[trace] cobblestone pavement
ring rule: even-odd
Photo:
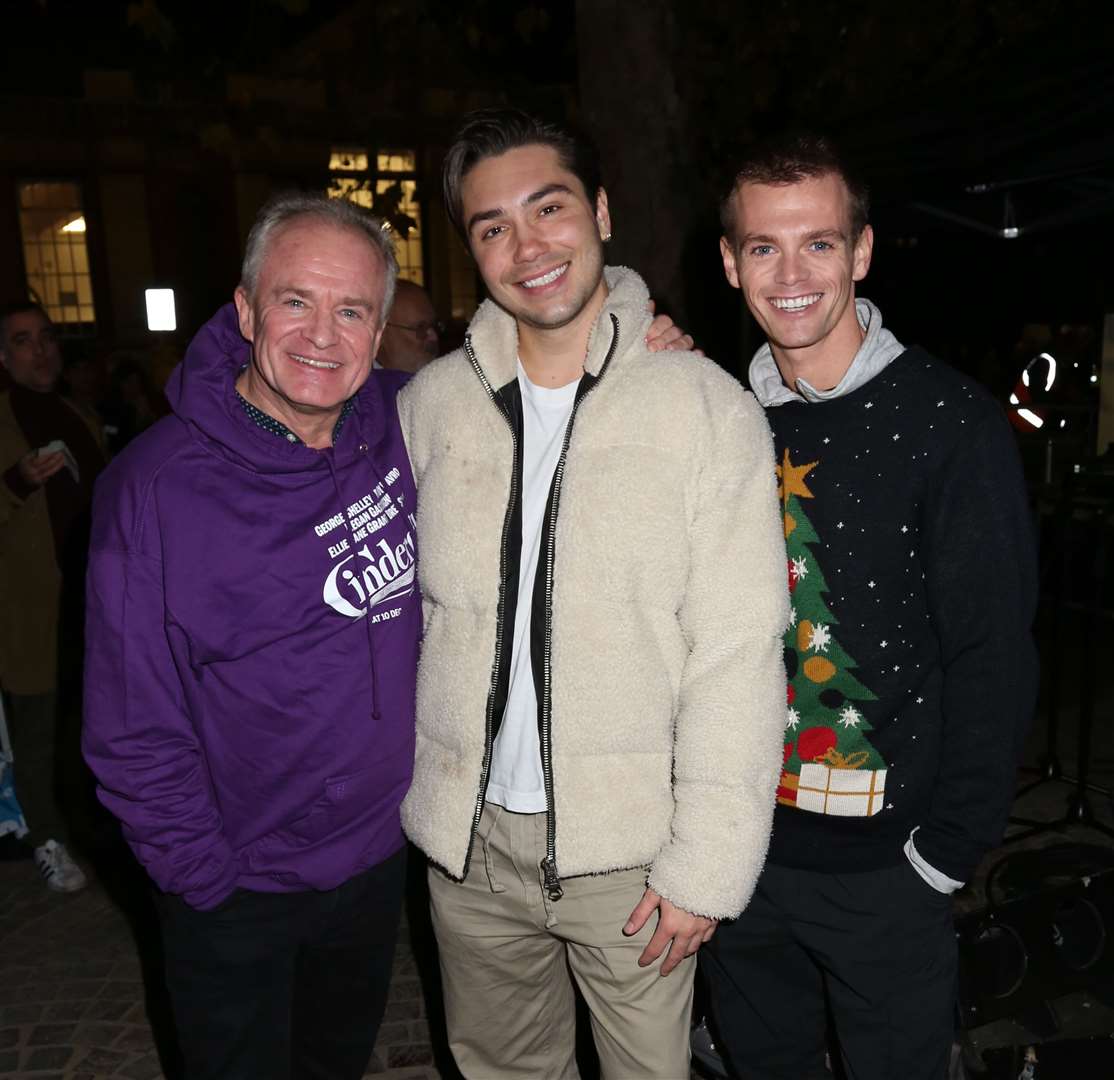
[[[31,861],[0,863],[0,1060],[1,1080],[157,1080],[164,1077],[157,1034],[168,1030],[159,981],[148,978],[149,956],[135,942],[149,939],[154,926],[131,914],[113,897],[115,883],[93,879],[85,890],[67,896],[47,890]],[[386,1015],[367,1075],[386,1080],[436,1080],[442,1074],[436,1069],[417,962],[407,927],[403,927]]]
[[[68,896],[47,890],[30,861],[0,864],[0,1080],[156,1080],[165,1076],[160,1055],[169,1026],[153,949],[140,943],[156,940],[141,877],[93,878],[85,890]],[[421,859],[414,858],[409,922],[402,927],[387,1011],[367,1075],[390,1080],[449,1080],[457,1075],[446,1058],[431,970],[435,968],[422,891]],[[1055,781],[1042,786],[1018,802],[1015,811],[1044,820],[1062,819],[1070,789]],[[1094,780],[1108,787],[1114,784],[1114,725],[1103,723],[1093,751]],[[1112,840],[1086,828],[1058,830],[1035,837],[1017,847],[1040,847],[1069,841],[1110,845]],[[1006,849],[988,855],[974,883],[957,897],[957,915],[985,905],[985,874]],[[1006,1030],[1005,1023],[974,1033],[980,1049],[1032,1039],[1023,1032]],[[1090,1032],[1114,1030],[1113,1015],[1085,1002]],[[1092,798],[1097,819],[1114,826],[1114,800],[1098,793]],[[1028,761],[1039,760],[1042,733],[1039,724],[1030,741]],[[1071,762],[1074,746],[1064,746],[1064,761]]]

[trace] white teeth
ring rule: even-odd
[[[339,368],[340,364],[316,360],[294,354],[294,358],[300,363],[314,368],[332,370]]]
[[[527,288],[534,288],[543,286],[551,283],[556,280],[565,273],[568,268],[568,262],[537,278],[526,280],[520,283]]]
[[[790,298],[771,298],[771,303],[778,309],[791,311],[796,310],[800,310],[809,306],[820,300],[823,294],[817,293],[805,296]]]

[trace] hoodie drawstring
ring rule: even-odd
[[[375,646],[370,608],[370,604],[363,616],[368,640],[369,652],[369,666],[371,681],[371,710],[373,723],[378,724],[381,716],[379,704],[379,681],[376,667]],[[328,465],[338,500],[343,510],[345,503],[337,474],[335,452],[323,454]],[[366,442],[361,442],[357,452],[363,456],[375,479],[375,484],[385,486],[384,478],[373,462]],[[351,528],[346,517],[346,528],[351,536]]]

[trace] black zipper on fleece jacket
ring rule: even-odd
[[[562,898],[563,890],[556,862],[556,821],[552,759],[551,717],[552,711],[552,608],[555,554],[556,524],[568,450],[576,416],[583,401],[603,377],[615,353],[619,339],[618,317],[611,312],[612,339],[598,375],[583,374],[566,428],[550,491],[541,540],[544,557],[536,576],[531,617],[531,658],[537,684],[539,672],[537,644],[541,646],[539,716],[539,740],[548,816],[547,821],[546,854],[541,863],[546,891],[553,902]],[[514,610],[508,610],[507,593],[512,590],[517,604],[518,559],[510,560],[508,540],[513,520],[517,518],[521,530],[520,490],[521,464],[519,427],[481,368],[468,335],[463,348],[486,392],[511,429],[514,451],[511,488],[503,525],[500,559],[500,578],[495,651],[486,712],[484,759],[463,874],[467,876],[472,851],[485,800],[495,735],[501,717],[494,716],[499,697],[505,707],[506,692],[498,693],[504,664],[509,678],[509,651],[504,649],[504,639],[513,632]],[[521,535],[516,548],[521,553]]]

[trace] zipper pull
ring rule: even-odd
[[[539,863],[543,873],[544,886],[551,901],[559,901],[563,896],[563,888],[558,873],[555,860],[547,856]]]

